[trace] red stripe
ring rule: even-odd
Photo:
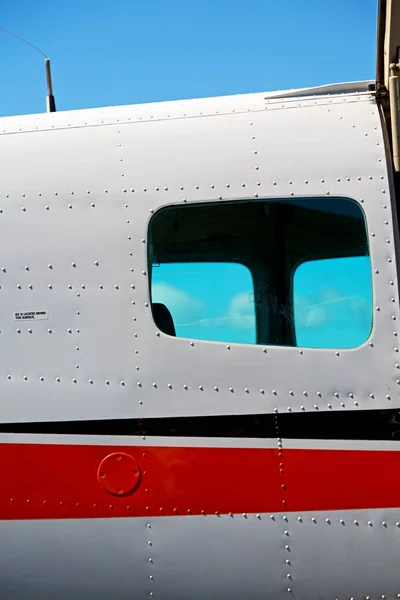
[[[279,454],[277,449],[168,447],[126,447],[31,444],[0,444],[0,519],[46,519],[176,515],[226,513],[331,510],[394,507],[400,507],[400,452],[392,451],[314,450],[287,450]],[[135,491],[122,497],[110,494],[103,488],[98,472],[102,460],[114,452],[124,452],[135,459],[141,471],[141,480]],[[118,485],[118,471],[113,476],[113,484]]]

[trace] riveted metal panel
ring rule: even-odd
[[[12,600],[23,597],[27,600],[69,600],[73,598],[77,600],[105,600],[111,597],[117,600],[125,600],[145,597],[149,594],[148,565],[148,537],[147,522],[142,519],[127,521],[123,519],[90,519],[83,521],[54,521],[0,522],[2,545],[0,561],[0,582],[3,599]]]
[[[389,510],[293,513],[287,514],[288,543],[291,549],[290,562],[287,566],[291,591],[288,597],[300,600],[339,599],[392,599],[400,596],[400,577],[397,565],[398,548],[400,537],[400,513],[398,509]]]
[[[347,94],[331,98],[275,100],[260,110],[260,98],[236,100],[241,109],[218,114],[219,102],[195,101],[197,114],[169,120],[159,105],[156,121],[115,123],[112,109],[106,109],[99,127],[86,127],[74,113],[60,117],[61,129],[0,137],[2,180],[0,184],[0,291],[3,309],[0,316],[0,393],[5,400],[0,404],[1,421],[77,419],[294,411],[370,408],[399,405],[400,363],[397,352],[398,300],[391,201],[383,138],[378,111],[373,97],[363,94]],[[368,342],[358,349],[343,351],[251,346],[174,339],[159,333],[152,321],[149,303],[147,251],[147,229],[152,213],[165,205],[228,200],[322,196],[341,195],[358,201],[367,215],[374,284],[374,329]],[[14,323],[14,311],[47,310],[48,320]],[[212,116],[199,113],[209,111],[210,102],[214,107]],[[221,108],[234,100],[220,100]]]
[[[397,567],[397,550],[400,532],[398,524],[399,515],[397,510],[326,512],[194,517],[143,519],[100,519],[72,521],[48,521],[0,522],[1,540],[8,540],[0,559],[1,583],[4,596],[11,600],[22,597],[32,600],[52,598],[86,600],[112,597],[116,600],[152,596],[170,600],[190,598],[200,600],[218,595],[222,598],[295,598],[299,600],[366,598],[396,599],[400,591],[400,580]]]
[[[200,600],[215,597],[238,599],[250,598],[255,600],[269,598],[279,599],[287,597],[285,565],[287,550],[282,521],[271,519],[269,515],[242,514],[230,516],[226,515],[201,517],[153,519],[151,532],[152,550],[154,557],[154,595],[167,599],[187,599]],[[171,535],[173,535],[173,550],[171,546]]]
[[[0,522],[1,540],[7,540],[0,557],[0,581],[4,598],[11,600],[23,597],[29,600],[58,599],[95,600],[106,598],[135,600],[153,595],[166,600],[202,600],[216,596],[235,600],[275,598],[280,599],[286,597],[284,536],[280,531],[282,525],[265,515],[250,515],[220,516],[213,515],[206,517],[186,517],[150,519],[98,519],[79,521]]]

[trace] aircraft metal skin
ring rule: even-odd
[[[362,83],[317,93],[302,90],[285,98],[261,94],[0,119],[0,298],[0,465],[0,589],[3,600],[162,598],[166,600],[224,598],[322,600],[400,597],[399,547],[400,541],[400,443],[395,436],[378,439],[368,415],[400,410],[398,251],[397,218],[386,132],[374,94]],[[344,197],[354,200],[364,210],[372,268],[374,320],[370,338],[360,347],[348,350],[233,344],[174,338],[158,330],[152,318],[149,283],[148,230],[153,215],[163,207],[209,202]],[[238,435],[229,418],[250,419],[253,414],[267,424],[271,435],[249,429]],[[353,439],[345,438],[340,422],[360,411]],[[315,433],[302,440],[302,422],[315,418]],[[19,320],[17,313],[35,311],[38,318]],[[162,432],[162,420],[179,419]]]

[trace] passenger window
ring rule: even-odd
[[[256,327],[254,305],[254,292],[251,274],[248,268],[238,263],[197,263],[182,263],[162,264],[157,268],[153,268],[152,287],[152,299],[155,304],[161,303],[166,306],[171,314],[177,336],[187,338],[252,344],[256,343]]]
[[[294,314],[296,338],[298,346],[318,348],[354,348],[363,343],[370,335],[372,324],[372,286],[370,262],[368,257],[351,257],[333,259],[310,261],[301,264],[296,270],[294,276]]]
[[[359,204],[350,199],[326,197],[261,201],[241,201],[182,205],[163,208],[151,218],[149,232],[149,253],[152,311],[156,326],[167,335],[221,342],[323,348],[347,348],[359,346],[368,338],[372,327],[372,287],[370,262],[364,214]]]

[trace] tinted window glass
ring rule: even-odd
[[[177,336],[187,338],[255,344],[256,340],[256,328],[253,285],[250,271],[242,265],[235,263],[175,263],[171,264],[162,264],[153,270],[152,293],[153,302],[166,305],[172,316]]]
[[[296,271],[294,277],[294,314],[296,338],[298,346],[321,348],[353,348],[363,343],[370,335],[372,324],[372,287],[370,262],[368,257],[351,257],[345,258],[311,261],[301,264]]]
[[[169,335],[215,341],[254,344],[327,348],[347,348],[359,346],[368,338],[372,327],[372,293],[371,270],[364,214],[360,205],[351,199],[326,197],[318,198],[225,202],[165,207],[154,215],[150,223],[149,240],[151,287],[154,320],[159,329]]]

